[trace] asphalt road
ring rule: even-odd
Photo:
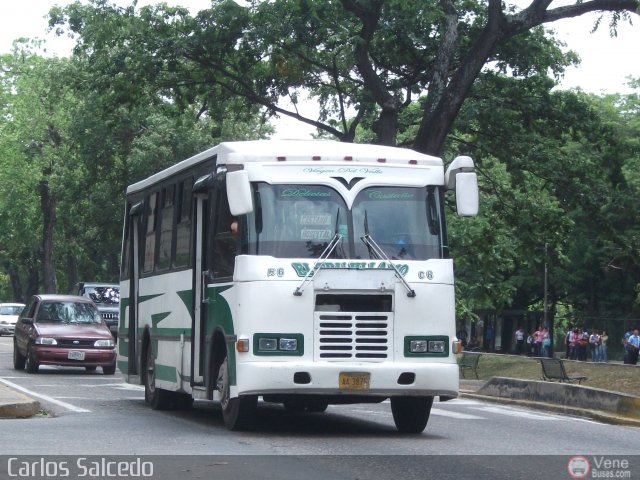
[[[145,405],[143,387],[124,383],[119,375],[105,376],[100,371],[89,373],[81,369],[42,367],[37,375],[12,369],[12,346],[10,337],[0,337],[0,376],[5,383],[19,385],[40,402],[46,413],[29,419],[2,419],[0,425],[0,478],[7,478],[8,458],[40,458],[44,456],[143,456],[155,465],[154,478],[221,478],[337,478],[454,478],[567,478],[567,462],[577,455],[587,456],[593,463],[599,458],[627,459],[640,473],[640,458],[636,457],[640,443],[640,428],[602,424],[590,420],[462,398],[434,405],[427,430],[421,435],[403,435],[396,431],[388,403],[370,405],[332,406],[323,414],[298,414],[287,412],[278,404],[259,404],[259,418],[252,432],[231,432],[225,429],[218,405],[198,401],[190,411],[153,411]]]

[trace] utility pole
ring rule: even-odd
[[[548,311],[548,268],[547,255],[548,245],[545,241],[544,254],[544,279],[543,281],[544,285],[543,300],[543,321],[544,325],[548,328],[549,336],[551,341],[550,348],[550,354],[552,358],[554,354],[554,329],[552,324],[549,324]]]

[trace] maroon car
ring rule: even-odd
[[[36,373],[41,365],[50,365],[83,367],[90,372],[101,366],[104,374],[111,375],[115,373],[116,363],[115,341],[93,302],[88,298],[66,295],[35,295],[30,300],[18,319],[15,330],[13,360],[15,369],[20,370],[26,368],[29,373]]]

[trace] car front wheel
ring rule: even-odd
[[[30,345],[27,350],[26,361],[26,369],[28,373],[38,373],[39,367],[39,366],[34,357],[33,347]]]
[[[17,344],[17,342],[14,338],[13,347],[14,347],[13,352],[13,359],[14,369],[19,370],[23,370],[25,367],[26,358],[19,352]]]

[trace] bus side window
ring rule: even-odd
[[[176,225],[175,255],[175,259],[174,263],[175,267],[185,266],[189,263],[190,257],[191,235],[192,179],[190,178],[179,184],[177,199],[178,199]]]
[[[154,193],[149,196],[148,202],[146,224],[146,234],[144,255],[143,272],[147,273],[152,271],[155,263],[156,243],[156,235],[157,201],[158,193]]]
[[[235,257],[237,253],[237,235],[231,232],[231,224],[234,219],[230,212],[226,192],[225,183],[221,182],[216,190],[215,197],[215,218],[214,216],[215,228],[213,242],[213,255],[212,255],[214,278],[228,278],[232,277],[235,264]]]
[[[158,217],[160,221],[159,232],[160,230],[159,239],[158,260],[157,269],[168,269],[171,265],[171,256],[173,239],[174,219],[174,185],[170,185],[162,189],[161,206]]]

